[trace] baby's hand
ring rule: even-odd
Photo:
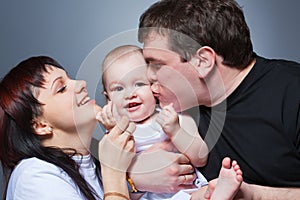
[[[180,128],[178,115],[174,108],[172,103],[163,108],[157,116],[156,120],[161,126],[163,130],[167,135],[171,137],[175,135],[176,133]]]
[[[110,101],[109,100],[108,104],[103,107],[102,111],[98,112],[96,119],[103,125],[105,129],[109,131],[110,130],[116,125],[116,121],[113,115],[112,108],[112,102]]]

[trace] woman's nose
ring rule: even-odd
[[[86,91],[87,84],[86,81],[82,80],[77,80],[75,84],[75,92],[78,93],[83,92],[81,91]]]

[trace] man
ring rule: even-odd
[[[222,159],[226,156],[238,161],[243,172],[244,181],[236,198],[253,199],[298,199],[300,194],[300,67],[298,63],[282,60],[271,60],[260,57],[253,52],[249,29],[245,21],[243,12],[238,4],[233,0],[162,0],[151,6],[140,18],[139,31],[139,41],[144,44],[144,57],[149,64],[148,71],[148,76],[152,83],[152,90],[162,106],[172,103],[177,112],[199,105],[200,113],[199,131],[211,150],[207,165],[200,169],[206,178],[210,180],[217,178]],[[174,180],[168,182],[169,188],[158,181],[151,185],[156,173],[142,176],[149,178],[149,183],[142,183],[140,176],[131,175],[139,190],[177,190],[187,186],[192,182],[193,176],[186,169],[188,165],[185,161],[173,160],[172,165],[157,173],[166,180]],[[204,190],[200,190],[192,196],[201,199]],[[185,173],[190,175],[182,181],[182,177]],[[159,159],[169,159],[169,155]]]

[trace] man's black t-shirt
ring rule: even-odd
[[[211,108],[200,106],[200,117],[199,132],[208,144],[209,148],[211,149],[207,165],[200,169],[204,175],[209,180],[217,177],[221,166],[222,159],[227,156],[233,159],[237,160],[243,172],[244,182],[268,186],[300,186],[300,65],[294,62],[282,60],[270,60],[257,56],[256,63],[247,76],[236,90],[221,104]]]

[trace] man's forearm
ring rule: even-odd
[[[241,199],[264,200],[268,199],[273,200],[280,200],[284,199],[293,200],[299,199],[300,195],[300,188],[289,188],[271,187],[256,185],[252,184],[248,184],[244,182],[243,182],[239,191],[235,199]]]

